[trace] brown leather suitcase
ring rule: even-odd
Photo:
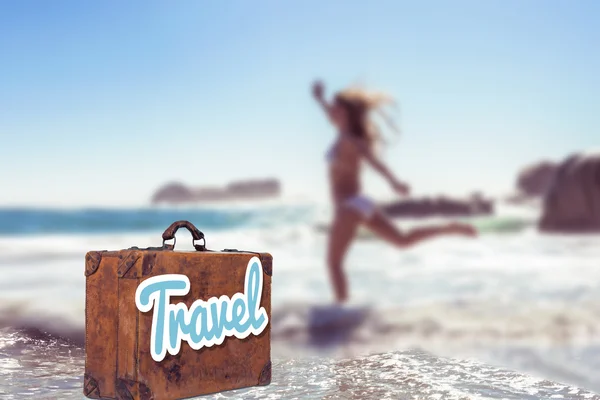
[[[270,338],[272,255],[229,249],[218,251],[207,250],[203,233],[187,221],[176,221],[163,234],[163,246],[143,249],[135,247],[119,251],[92,251],[86,254],[85,270],[86,282],[85,371],[83,392],[86,397],[100,399],[150,399],[159,400],[180,399],[239,388],[269,384],[271,379]],[[184,226],[192,233],[195,251],[174,251],[175,244],[166,244],[170,240],[174,240],[176,231]]]

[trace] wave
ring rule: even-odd
[[[86,235],[136,233],[163,230],[175,220],[185,219],[192,222],[202,230],[218,231],[254,227],[274,227],[284,225],[310,223],[319,225],[321,230],[328,223],[331,216],[331,206],[307,201],[275,202],[259,205],[252,203],[239,203],[206,205],[195,207],[184,206],[180,207],[115,208],[57,209],[0,208],[0,237],[67,234]],[[515,232],[535,223],[538,213],[522,208],[500,207],[496,215],[467,219],[474,223],[484,232]],[[402,218],[399,222],[405,225],[428,223],[446,219],[418,219]]]
[[[393,374],[396,354],[402,354],[403,365],[415,366],[411,380],[422,380],[420,387],[437,386],[462,373],[466,364],[473,365],[471,361],[459,361],[455,359],[476,358],[492,365],[502,365],[525,372],[540,374],[554,380],[590,388],[600,388],[595,373],[594,348],[600,349],[600,306],[594,302],[578,304],[577,311],[541,305],[526,307],[514,313],[514,307],[506,306],[502,309],[488,301],[458,304],[439,303],[401,306],[352,305],[343,307],[327,306],[304,302],[274,305],[271,321],[271,347],[275,358],[301,363],[316,357],[338,365],[355,365],[355,374],[372,363],[384,377]],[[22,304],[0,310],[0,352],[19,358],[23,352],[35,350],[36,354],[47,354],[64,364],[70,363],[80,371],[84,354],[85,335],[83,310],[76,312],[69,318],[35,310]],[[513,382],[519,376],[530,381],[529,388],[537,387],[541,391],[531,399],[547,398],[540,393],[555,390],[560,394],[565,386],[504,370],[507,382]],[[485,379],[494,379],[500,376],[497,368],[481,365],[470,371]],[[507,398],[504,385],[486,388],[490,397]],[[571,388],[568,396],[562,398],[587,398],[600,399]],[[458,385],[455,397],[446,392],[445,398],[469,398],[464,386]],[[579,358],[573,362],[573,351],[590,354],[591,359]],[[564,354],[549,354],[550,349],[566,349]],[[430,367],[438,370],[438,376],[426,375]],[[428,359],[422,368],[416,368],[416,363]],[[456,358],[443,360],[430,354]],[[513,398],[523,398],[513,392]],[[432,392],[439,393],[441,386]]]
[[[189,220],[200,228],[212,231],[257,226],[273,226],[300,222],[309,217],[314,207],[309,204],[300,203],[295,205],[285,204],[273,204],[260,207],[250,207],[235,205],[207,208],[181,208],[101,209],[64,210],[60,209],[24,209],[20,208],[0,209],[0,236],[19,236],[24,235],[126,233],[154,231],[163,230],[176,220]]]
[[[14,268],[25,265],[29,267],[42,267],[46,268],[46,264],[61,262],[60,268],[71,274],[67,266],[78,268],[75,264],[82,266],[85,254],[92,250],[114,250],[125,249],[135,246],[142,248],[162,245],[162,229],[143,232],[98,233],[76,234],[72,233],[62,234],[45,234],[10,236],[0,236],[0,271],[5,267]],[[269,225],[267,220],[263,225],[257,216],[254,225],[236,229],[220,230],[204,229],[204,225],[198,224],[199,228],[205,233],[206,244],[209,249],[216,250],[227,248],[243,248],[257,250],[271,251],[275,248],[279,249],[294,240],[310,241],[311,232],[309,228],[300,224],[287,224],[275,227]],[[193,251],[192,240],[190,233],[182,229],[177,235],[176,250]]]
[[[600,400],[600,396],[582,388],[587,387],[591,389],[598,384],[591,380],[577,379],[568,374],[556,377],[551,380],[515,371],[470,359],[442,357],[423,350],[415,349],[403,351],[387,351],[375,354],[337,358],[283,358],[274,351],[272,356],[274,376],[270,385],[240,389],[225,393],[226,397],[245,398],[304,398],[308,399],[339,398],[342,394],[345,398],[418,399],[432,399],[465,400],[474,398],[497,399],[528,399],[532,400],[556,398],[571,400]],[[21,399],[24,393],[40,398],[81,399],[82,371],[84,367],[85,353],[80,349],[69,349],[59,340],[40,339],[35,340],[11,339],[16,349],[3,350],[3,364],[0,368],[0,374],[8,378],[6,386],[0,383],[0,392],[8,399]],[[223,398],[223,394],[217,394],[206,398]]]
[[[46,313],[31,313],[20,307],[14,307],[0,309],[0,343],[2,337],[12,336],[14,338],[13,343],[18,343],[24,340],[58,341],[66,343],[76,348],[82,348],[85,343],[85,330],[80,323],[60,316]],[[4,348],[8,345],[5,343]]]
[[[453,346],[493,345],[503,343],[537,345],[600,342],[600,306],[593,302],[579,305],[577,312],[560,308],[538,305],[515,311],[509,305],[503,309],[489,302],[483,303],[439,304],[404,306],[382,306],[360,305],[343,307],[318,305],[306,303],[292,303],[274,307],[271,319],[271,336],[274,344],[292,348],[313,349],[319,352],[323,350],[367,352],[418,347],[429,348]],[[25,305],[13,306],[0,310],[0,328],[9,328],[27,337],[44,335],[68,341],[78,346],[84,346],[84,313],[74,312],[71,318],[29,308]]]
[[[477,229],[480,234],[513,234],[533,230],[536,226],[536,221],[529,217],[519,216],[494,216],[492,217],[482,217],[463,219],[462,220],[471,224]],[[433,218],[431,219],[420,219],[416,220],[404,219],[397,219],[393,222],[404,229],[410,229],[411,227],[444,223],[449,219]],[[357,232],[357,238],[360,240],[371,240],[379,238],[367,228],[360,226]],[[329,232],[330,226],[328,222],[321,222],[314,224],[313,228],[316,232],[321,234]]]
[[[430,348],[454,346],[458,348],[479,345],[485,346],[506,343],[531,345],[600,342],[600,324],[597,320],[600,310],[597,304],[587,304],[581,307],[577,313],[559,308],[537,306],[513,312],[501,309],[487,301],[487,304],[477,303],[456,305],[444,304],[398,307],[388,307],[362,306],[345,308],[299,305],[278,308],[272,316],[272,332],[273,340],[315,349],[328,348],[332,350],[383,351],[416,347]]]
[[[424,351],[412,350],[413,351],[389,352],[339,360],[286,361],[283,365],[274,364],[274,368],[279,371],[278,378],[270,387],[262,388],[258,387],[243,391],[234,391],[230,395],[246,398],[267,398],[271,391],[278,398],[302,398],[401,399],[440,399],[449,400],[490,399],[520,399],[524,400],[551,399],[555,398],[569,400],[581,399],[600,400],[600,396],[580,388],[574,384],[564,384],[489,365],[472,360],[454,359],[434,355]]]

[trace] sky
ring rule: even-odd
[[[192,185],[220,185],[236,179],[274,177],[282,180],[285,194],[322,198],[329,195],[324,154],[336,135],[310,95],[310,84],[318,77],[325,82],[328,95],[355,82],[392,94],[400,102],[397,122],[402,131],[381,156],[400,178],[410,183],[416,195],[467,194],[474,190],[492,194],[511,193],[519,169],[542,159],[561,160],[570,153],[597,147],[600,135],[600,1],[553,0],[423,1],[176,1],[26,1],[0,2],[0,206],[145,205],[157,187],[172,180]],[[389,197],[392,192],[383,179],[370,172],[365,178],[365,192],[377,198]]]

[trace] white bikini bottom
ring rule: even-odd
[[[364,218],[368,220],[372,217],[376,209],[376,205],[372,200],[367,197],[361,195],[357,195],[346,199],[341,203],[345,206],[351,208],[356,211]]]

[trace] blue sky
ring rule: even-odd
[[[144,204],[158,185],[172,180],[211,185],[246,177],[279,176],[288,194],[304,194],[319,198],[327,195],[324,152],[335,136],[308,93],[313,78],[322,77],[332,91],[357,81],[391,93],[399,100],[402,135],[383,155],[399,176],[409,181],[417,194],[464,194],[476,189],[491,193],[509,193],[520,167],[543,158],[560,159],[571,152],[597,146],[600,135],[600,50],[600,3],[595,1],[265,1],[101,1],[17,1],[0,3],[0,165],[2,180],[0,205],[65,205]],[[375,174],[367,174],[366,191],[377,198],[392,193]]]

